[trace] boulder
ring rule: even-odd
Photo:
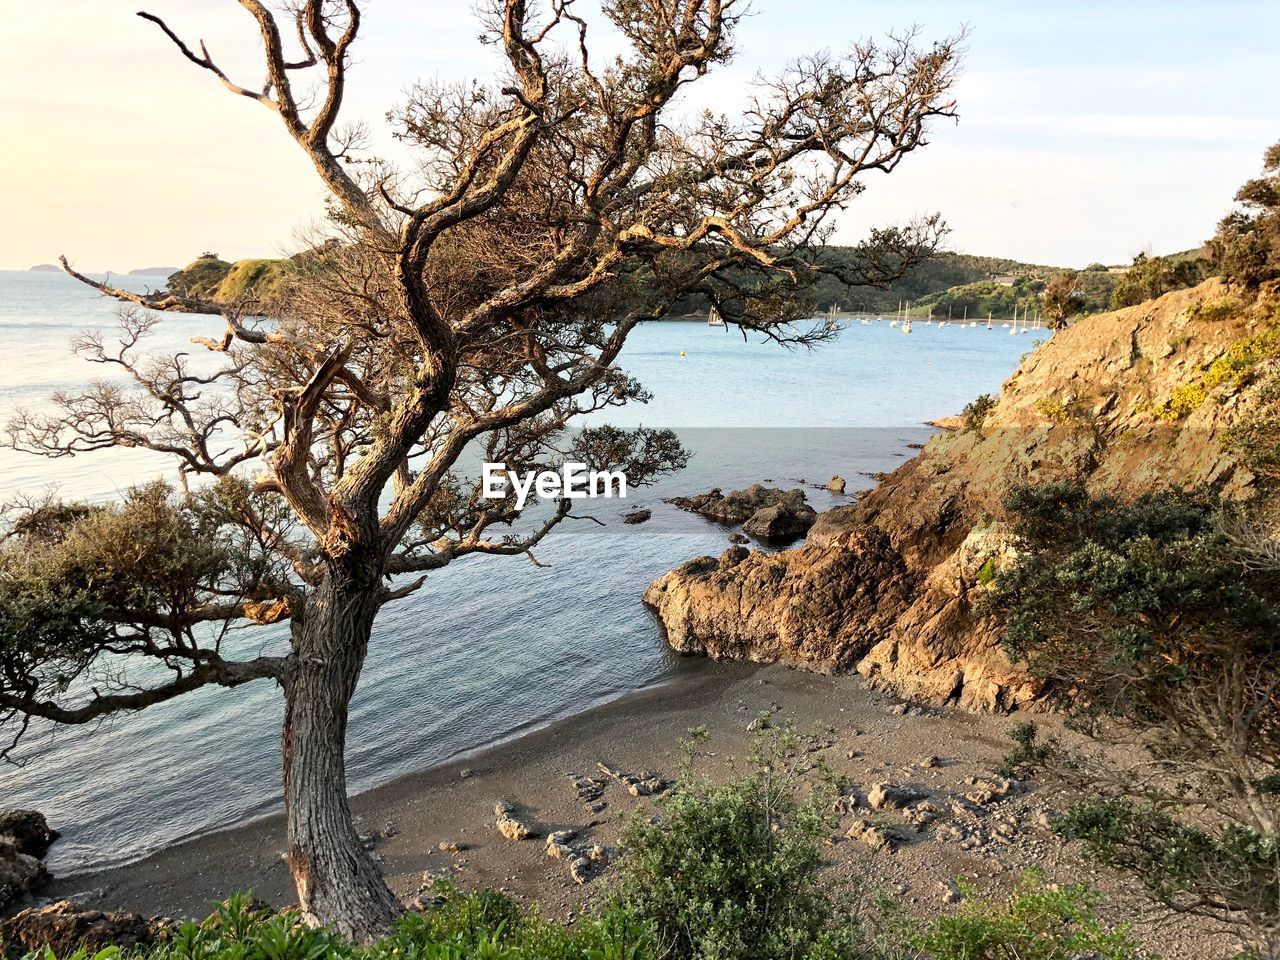
[[[829,491],[840,494],[845,493],[846,483],[844,478],[838,475],[834,475],[825,487]]]
[[[926,795],[920,791],[908,786],[902,786],[887,782],[880,782],[872,785],[867,794],[867,802],[874,810],[901,809],[921,799]]]
[[[642,508],[623,514],[622,519],[624,524],[634,525],[643,523],[649,520],[652,515],[652,511],[646,508]]]
[[[496,823],[497,828],[502,835],[509,840],[518,841],[527,839],[534,835],[532,830],[523,822],[508,815],[504,815],[499,817]]]
[[[849,827],[846,832],[846,837],[863,843],[877,851],[882,850],[892,851],[895,845],[896,837],[889,828],[876,824],[864,819],[856,819]]]
[[[45,817],[37,811],[26,809],[0,810],[0,837],[10,837],[19,852],[38,859],[44,859],[53,843],[59,838],[60,833],[49,827]]]
[[[145,948],[164,938],[172,926],[172,922],[162,918],[147,919],[137,914],[120,912],[112,913],[84,909],[70,901],[60,901],[44,907],[28,909],[0,922],[0,937],[9,957],[19,957],[26,953],[50,949],[56,956],[69,956],[82,947],[91,957],[97,951],[113,946],[126,950],[133,948]]]
[[[806,503],[795,504],[789,503],[780,503],[773,506],[762,508],[754,513],[743,525],[744,532],[763,540],[776,541],[784,541],[793,540],[803,535],[813,524],[817,515],[816,511]]]
[[[49,878],[42,861],[19,850],[17,846],[10,838],[0,836],[0,911],[21,902],[33,888],[37,887]]]

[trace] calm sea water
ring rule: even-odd
[[[873,484],[864,474],[891,470],[932,432],[922,422],[956,412],[978,393],[995,391],[1032,344],[1032,336],[1009,336],[1007,330],[916,325],[910,337],[882,322],[868,326],[853,322],[836,341],[813,351],[788,351],[697,323],[656,323],[635,332],[621,363],[655,394],[651,404],[609,413],[610,423],[675,427],[694,456],[688,470],[619,501],[594,501],[589,509],[609,525],[578,523],[563,528],[536,552],[543,569],[518,558],[466,558],[434,577],[419,594],[383,609],[353,710],[349,746],[350,785],[356,792],[678,674],[683,662],[670,655],[640,596],[650,580],[692,556],[724,550],[727,530],[662,503],[665,497],[768,480],[792,487],[842,474],[853,491]],[[23,767],[0,768],[0,806],[37,806],[64,832],[50,863],[60,873],[139,858],[163,845],[279,807],[279,731],[283,708],[276,687],[261,683],[233,691],[207,690],[100,726],[42,731],[26,742]],[[111,327],[114,306],[61,274],[0,272],[0,421],[21,406],[39,406],[54,390],[74,390],[105,371],[71,355],[68,342],[79,331]],[[105,499],[167,468],[160,456],[109,451],[52,461],[0,449],[0,499],[57,485],[65,496]],[[172,317],[152,339],[155,349],[194,350],[189,338],[218,328],[209,317]],[[235,643],[249,653],[283,644],[282,628],[245,630]],[[639,526],[620,525],[618,515],[641,505],[653,508],[653,520]],[[820,511],[849,500],[808,488],[809,501]],[[125,283],[139,290],[159,278],[127,278]]]

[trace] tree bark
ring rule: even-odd
[[[377,584],[364,584],[332,572],[308,601],[301,617],[294,620],[295,670],[285,683],[286,709],[283,739],[284,781],[288,843],[287,859],[295,882],[300,906],[308,923],[326,926],[358,942],[366,942],[386,932],[402,908],[355,830],[347,798],[344,751],[350,700],[357,686],[378,605]]]

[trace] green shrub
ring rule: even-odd
[[[1057,423],[1062,423],[1070,419],[1071,413],[1068,405],[1058,398],[1044,397],[1037,400],[1034,405],[1035,410],[1051,421]]]
[[[999,572],[985,602],[1006,619],[1005,648],[1047,681],[1046,688],[1081,729],[1147,752],[1147,763],[1117,765],[1083,755],[1074,758],[1086,775],[1071,778],[1090,787],[1094,801],[1076,810],[1061,828],[1102,855],[1142,876],[1156,896],[1175,909],[1229,918],[1260,954],[1280,944],[1280,847],[1280,813],[1271,790],[1280,752],[1280,702],[1274,694],[1280,667],[1280,557],[1264,526],[1206,493],[1154,492],[1128,503],[1090,495],[1076,483],[1017,489],[1004,501],[1020,547],[1015,564]]]
[[[963,432],[979,432],[986,418],[996,405],[996,400],[991,394],[982,394],[964,407],[962,412],[963,422]]]
[[[1008,735],[1017,747],[1004,756],[998,770],[1001,776],[1019,779],[1030,779],[1042,768],[1054,761],[1065,761],[1058,740],[1053,737],[1041,739],[1038,725],[1030,720],[1014,724]]]
[[[1072,960],[1086,956],[1109,960],[1130,960],[1138,955],[1135,945],[1129,940],[1126,928],[1108,932],[1095,916],[1099,897],[1082,884],[1058,888],[1046,885],[1040,873],[1028,872],[1012,896],[1004,902],[972,898],[972,890],[965,890],[970,896],[955,915],[937,919],[914,941],[930,960]]]
[[[691,750],[677,788],[659,801],[659,816],[652,820],[638,814],[623,831],[626,853],[618,863],[614,901],[629,913],[651,922],[666,956],[680,960],[791,960],[844,957],[854,942],[847,923],[818,875],[821,841],[831,831],[830,796],[819,790],[806,799],[799,799],[797,778],[804,764],[792,731],[769,731],[758,739],[751,773],[718,785],[693,772]]]
[[[1055,832],[1068,839],[1084,841],[1091,854],[1101,862],[1135,872],[1161,902],[1180,907],[1203,901],[1265,917],[1275,917],[1280,910],[1280,845],[1275,834],[1229,823],[1211,831],[1182,823],[1157,807],[1119,796],[1078,803],[1054,825]]]

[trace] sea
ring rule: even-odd
[[[652,392],[651,401],[594,415],[596,422],[673,428],[691,454],[688,468],[620,499],[591,501],[582,509],[601,522],[567,521],[536,550],[537,566],[522,557],[468,557],[432,576],[419,592],[382,609],[352,711],[348,747],[349,787],[354,792],[451,760],[638,689],[676,678],[692,665],[667,649],[660,625],[640,601],[647,583],[689,558],[724,551],[730,529],[677,509],[665,500],[718,487],[728,491],[756,483],[802,488],[817,511],[839,506],[909,457],[934,431],[926,421],[957,413],[978,394],[995,392],[1045,333],[1011,336],[1009,328],[915,323],[909,335],[884,320],[843,320],[839,337],[812,350],[783,348],[760,337],[696,322],[655,322],[633,332],[619,364]],[[281,697],[273,683],[260,682],[233,690],[206,689],[144,711],[85,727],[35,726],[10,764],[0,766],[0,807],[39,808],[64,835],[51,853],[50,868],[61,875],[134,861],[165,845],[279,810]],[[61,273],[0,271],[0,425],[24,409],[40,411],[58,391],[74,392],[114,372],[72,353],[73,337],[98,331],[109,341],[117,326],[116,305]],[[0,448],[0,501],[56,489],[60,496],[99,502],[119,497],[130,485],[175,472],[165,457],[136,450],[101,450],[53,460]],[[220,332],[216,318],[166,315],[141,351],[200,353],[190,338]],[[230,645],[245,654],[281,649],[287,633],[279,626],[237,630]],[[136,291],[163,283],[163,277],[114,279]],[[653,512],[644,524],[622,524],[621,514],[643,507]],[[844,496],[818,488],[835,474],[848,480]]]

